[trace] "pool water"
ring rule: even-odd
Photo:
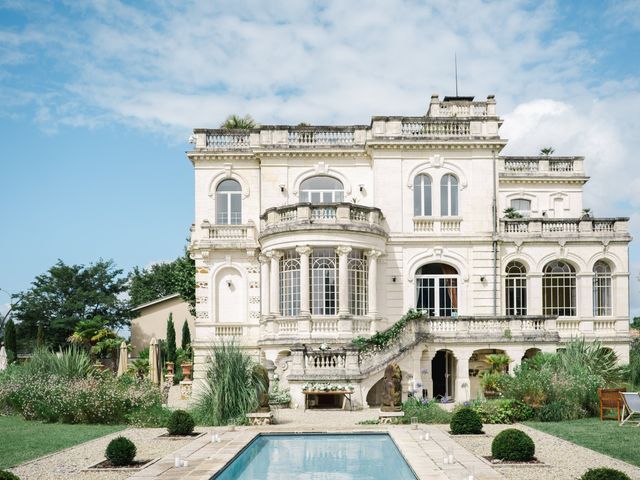
[[[225,468],[211,478],[218,480],[274,480],[279,479],[322,480],[416,480],[415,476],[388,434],[260,434]]]

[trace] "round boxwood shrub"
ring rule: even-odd
[[[193,431],[195,427],[195,422],[192,416],[187,412],[183,410],[175,410],[171,415],[168,421],[167,428],[169,435],[190,435]]]
[[[482,433],[482,427],[483,427],[481,419],[477,412],[469,407],[462,407],[453,414],[450,426],[451,433],[455,435],[470,434],[478,434]]]
[[[496,459],[507,461],[524,462],[530,461],[534,458],[535,450],[535,445],[532,439],[523,431],[516,429],[506,429],[499,433],[494,439],[491,446],[492,456]]]
[[[132,464],[136,454],[137,449],[132,441],[125,437],[120,436],[110,441],[108,445],[105,454],[106,458],[115,466],[124,466]]]
[[[618,470],[609,468],[597,468],[595,469],[590,469],[582,476],[580,480],[632,480],[627,474]]]
[[[19,477],[12,473],[7,471],[1,470],[0,471],[0,480],[20,480]]]

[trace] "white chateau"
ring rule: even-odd
[[[232,337],[274,371],[291,390],[294,405],[303,406],[302,386],[306,383],[352,384],[356,389],[352,400],[357,407],[379,405],[383,370],[392,361],[402,366],[405,396],[409,388],[429,398],[446,396],[460,402],[480,395],[479,372],[488,366],[483,360],[488,353],[507,353],[513,366],[539,351],[554,352],[573,336],[600,340],[618,354],[621,362],[628,362],[629,318],[628,218],[592,218],[583,208],[582,190],[587,180],[583,157],[499,156],[507,141],[499,136],[501,122],[493,95],[481,102],[469,97],[432,97],[424,116],[377,116],[367,125],[332,126],[266,125],[250,130],[195,129],[191,141],[196,146],[186,154],[195,168],[195,219],[190,248],[196,263],[195,381],[203,377],[211,343]],[[411,308],[424,315],[411,321],[392,345],[362,353],[350,341],[391,327]]]

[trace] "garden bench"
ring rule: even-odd
[[[621,414],[623,406],[623,402],[620,393],[622,392],[626,392],[626,388],[598,388],[598,394],[600,402],[600,420],[613,419],[620,421]],[[616,416],[606,415],[605,412],[615,410]]]
[[[621,427],[625,422],[629,421],[637,423],[640,427],[640,419],[632,420],[632,418],[637,416],[640,417],[640,394],[637,392],[620,392],[619,394],[623,402],[622,419],[620,423]]]

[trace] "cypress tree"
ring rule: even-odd
[[[176,334],[171,312],[167,321],[167,332],[166,336],[167,348],[167,361],[172,362],[176,362]]]
[[[182,329],[182,336],[181,347],[184,351],[188,352],[189,356],[191,356],[191,338],[189,326],[187,320],[185,319]]]
[[[17,360],[17,341],[15,325],[12,319],[9,319],[5,326],[4,333],[4,340],[5,346],[7,353],[7,358],[9,365]]]
[[[40,348],[44,347],[45,342],[44,335],[44,329],[41,323],[38,326],[36,340],[36,348]]]

